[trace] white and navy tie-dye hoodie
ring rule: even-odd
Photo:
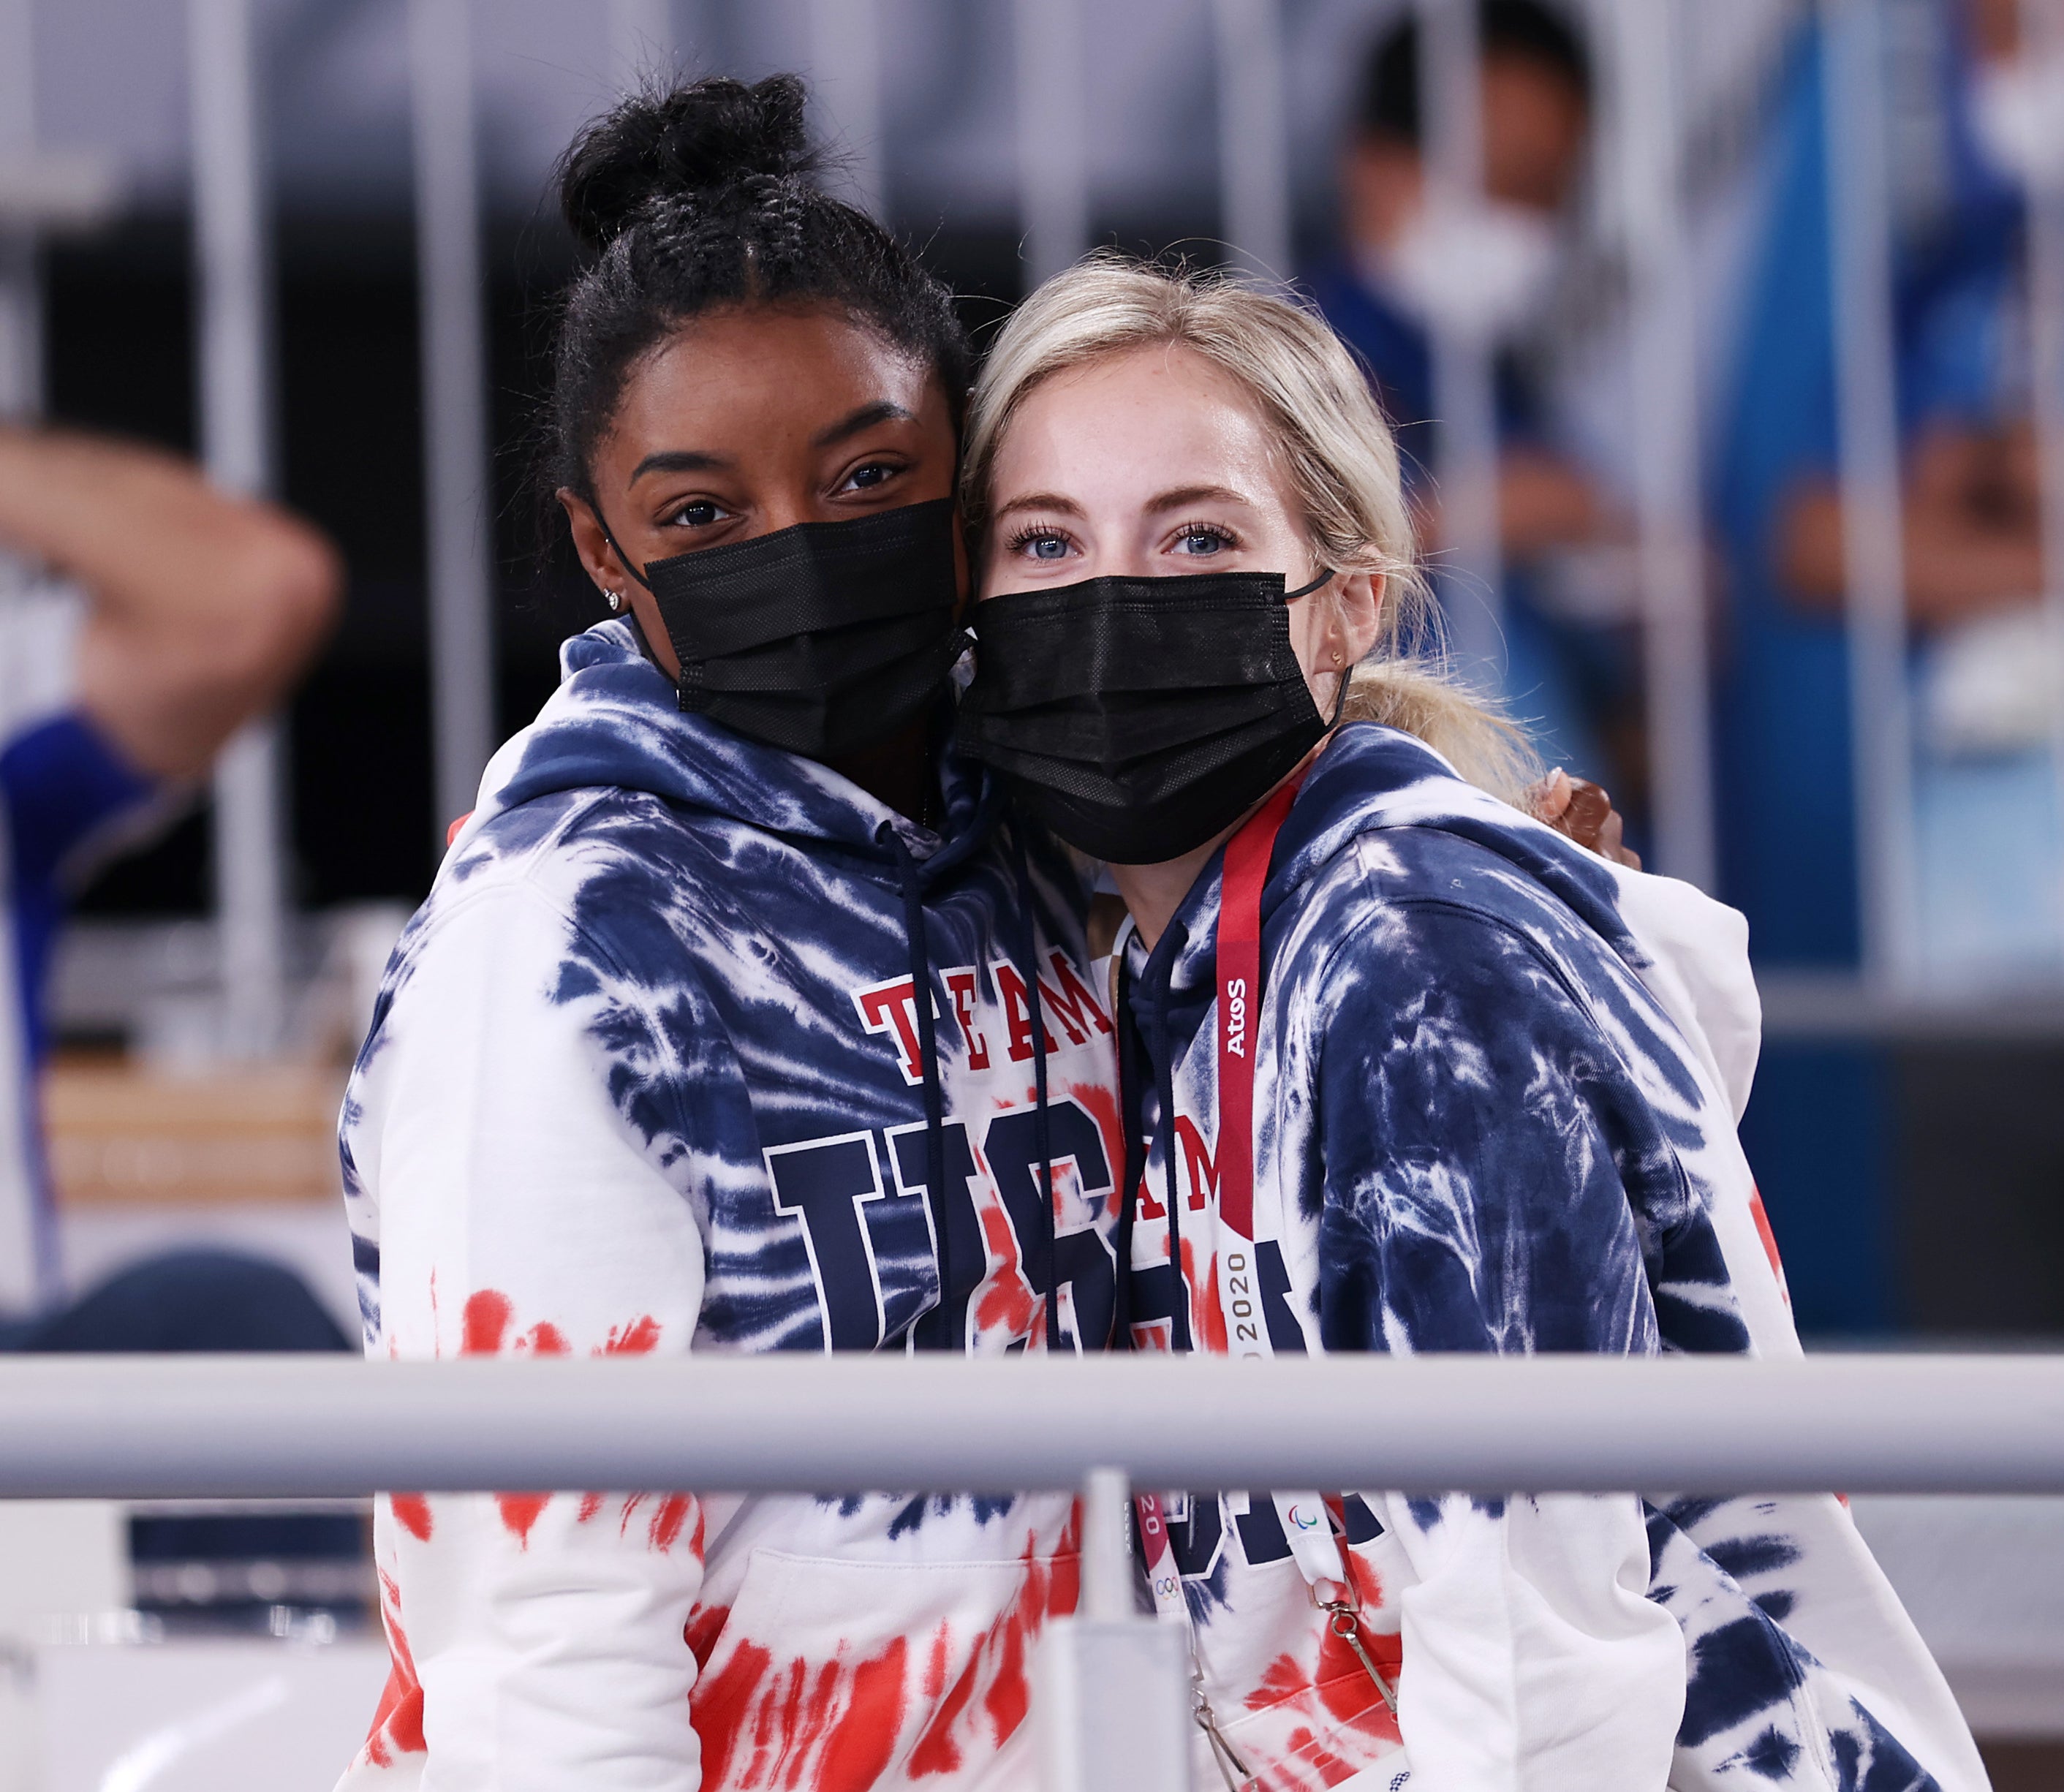
[[[1254,1089],[1256,1247],[1274,1351],[1796,1354],[1799,1347],[1764,1215],[1735,1133],[1754,1065],[1760,1021],[1741,919],[1686,885],[1615,868],[1462,782],[1422,743],[1362,723],[1341,729],[1319,756],[1280,832],[1262,900],[1264,981]],[[1336,1509],[1376,1658],[1397,1677],[1395,1717],[1348,1649],[1321,1632],[1267,1492],[1175,1500],[1171,1528],[1208,1694],[1223,1730],[1269,1788],[1409,1786],[1421,1792],[1632,1792],[1668,1787],[1969,1792],[1985,1777],[1948,1689],[1836,1498],[1558,1497],[1430,1500],[1351,1491]],[[1194,1348],[1225,1347],[1212,1257],[1217,1202],[1216,931],[1221,892],[1215,860],[1150,955],[1128,934],[1124,1033],[1139,1133],[1152,1136],[1132,1226],[1126,1321],[1140,1347],[1179,1347],[1178,1291]],[[1171,1269],[1171,1209],[1186,1275]]]
[[[988,784],[949,765],[942,830],[913,826],[832,771],[684,715],[627,624],[609,622],[567,643],[560,690],[490,766],[481,799],[394,955],[345,1103],[341,1142],[369,1354],[398,1359],[497,1354],[1103,1347],[1113,1323],[1118,1131],[1111,1023],[1090,983],[1077,876],[1051,848],[1034,847],[1028,872]],[[1075,1603],[1075,1513],[1069,1499],[715,1498],[595,1492],[383,1498],[375,1538],[393,1673],[349,1788],[530,1792],[1029,1786],[1026,1657],[1044,1619]],[[1035,1101],[1035,1032],[1047,1034],[1046,1120]],[[1056,1164],[1054,1212],[1040,1198],[1042,1150]]]

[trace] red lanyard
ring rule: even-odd
[[[1304,778],[1301,773],[1281,785],[1228,842],[1224,856],[1216,946],[1218,1101],[1217,1158],[1220,1219],[1250,1248],[1253,1242],[1253,1130],[1254,1058],[1260,1019],[1262,896],[1278,836],[1292,807]],[[1233,1355],[1260,1354],[1239,1349],[1233,1314],[1225,1315]],[[1266,1346],[1256,1300],[1252,1322],[1264,1351]]]
[[[1261,903],[1275,845],[1304,781],[1302,772],[1279,787],[1229,840],[1224,855],[1217,940],[1218,1200],[1213,1267],[1230,1355],[1250,1358],[1272,1356],[1256,1265],[1254,1185],[1253,1106],[1262,981]],[[1292,1556],[1333,1632],[1360,1659],[1394,1715],[1396,1695],[1363,1643],[1357,1599],[1324,1500],[1314,1492],[1271,1493]],[[1158,1612],[1190,1629],[1194,1660],[1195,1631],[1158,1494],[1142,1493],[1135,1497],[1148,1581]],[[1203,1688],[1199,1662],[1199,1720],[1244,1775],[1248,1771],[1219,1735]],[[1166,1149],[1177,1149],[1171,1112]]]

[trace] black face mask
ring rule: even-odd
[[[679,704],[750,739],[818,760],[838,760],[890,736],[937,702],[968,637],[953,622],[957,600],[953,501],[941,498],[848,521],[804,523],[748,541],[687,553],[636,568],[603,521],[603,533],[628,570],[652,593],[679,663]]]
[[[1290,642],[1288,604],[1324,586],[1332,573],[1287,596],[1281,574],[1239,573],[1163,578],[1111,578],[993,598],[978,608],[977,675],[960,707],[960,748],[1004,774],[1023,804],[1063,840],[1094,857],[1128,864],[1179,858],[1230,825],[1297,765],[1332,725],[1316,709]]]

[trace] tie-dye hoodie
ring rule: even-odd
[[[1319,756],[1280,834],[1262,900],[1264,986],[1255,1068],[1254,1248],[1273,1350],[1797,1353],[1781,1275],[1735,1130],[1754,1066],[1759,1019],[1741,920],[1685,885],[1614,868],[1463,783],[1424,744],[1365,723],[1342,729]],[[1835,1497],[1702,1500],[1669,1496],[1420,1500],[1351,1491],[1336,1510],[1374,1657],[1397,1678],[1394,1718],[1350,1651],[1321,1632],[1267,1492],[1177,1500],[1171,1532],[1211,1701],[1226,1734],[1269,1788],[1410,1786],[1432,1792],[1587,1792],[1743,1786],[1861,1792],[1982,1787],[1984,1772],[1945,1682]],[[1218,1223],[1216,965],[1220,865],[1214,860],[1151,954],[1128,933],[1124,1033],[1136,1135],[1151,1136],[1134,1215],[1126,1319],[1141,1347],[1226,1346],[1212,1254]],[[1170,1268],[1172,1210],[1186,1276]]]
[[[495,759],[430,895],[396,950],[346,1101],[341,1140],[369,1354],[406,1359],[469,1354],[1103,1347],[1113,1322],[1117,1125],[1111,1024],[1090,984],[1078,880],[1062,857],[1034,844],[1028,872],[987,784],[949,764],[941,832],[909,824],[832,771],[685,715],[626,624],[607,623],[567,643],[560,690]],[[375,1538],[393,1673],[349,1788],[537,1792],[1029,1785],[1026,1659],[1043,1620],[1074,1605],[1076,1521],[1069,1499],[715,1498],[597,1492],[383,1498]],[[1049,1100],[1043,1127],[1035,1099],[1035,1032],[1044,1025]],[[1041,1151],[1055,1163],[1055,1214],[1042,1214]],[[932,986],[931,1015],[911,997],[918,974]],[[1024,931],[1028,878],[1038,939]]]

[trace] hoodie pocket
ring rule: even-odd
[[[1048,1618],[1074,1611],[1079,1562],[1073,1552],[1030,1560],[899,1563],[806,1556],[759,1548],[752,1552],[736,1598],[723,1619],[691,1697],[691,1717],[702,1743],[706,1792],[787,1784],[828,1792],[918,1784],[939,1792],[985,1784],[1010,1755],[1025,1749],[1030,1651]]]

